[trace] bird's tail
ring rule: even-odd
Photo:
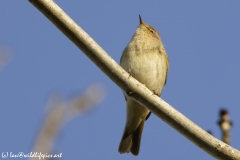
[[[122,154],[123,153],[130,152],[134,155],[137,156],[139,152],[140,148],[141,138],[145,120],[142,120],[140,124],[139,125],[136,130],[129,134],[130,133],[127,133],[126,127],[123,135],[123,136],[120,143],[118,151]]]

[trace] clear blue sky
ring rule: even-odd
[[[73,120],[65,125],[59,134],[54,149],[55,153],[63,153],[63,159],[112,159],[116,160],[129,159],[167,159],[171,160],[180,159],[192,159],[207,160],[214,159],[161,120],[152,114],[146,123],[143,133],[140,153],[138,157],[127,154],[121,155],[117,151],[125,123],[125,102],[121,90],[103,73],[69,40],[46,18],[33,6],[27,1],[1,1],[0,6],[0,46],[6,46],[11,49],[12,60],[0,73],[0,104],[1,108],[0,117],[1,134],[0,139],[0,152],[22,152],[29,153],[31,149],[44,117],[44,109],[50,94],[57,90],[61,92],[69,99],[77,93],[82,93],[91,83],[100,82],[106,87],[107,94],[103,102],[86,114]],[[230,113],[230,117],[234,123],[231,134],[232,141],[231,145],[240,150],[240,126],[239,122],[240,106],[240,23],[239,19],[240,11],[240,1],[175,1],[111,1],[88,1],[82,2],[73,0],[71,1],[56,1],[64,11],[81,26],[114,60],[119,61],[122,51],[130,40],[139,23],[138,14],[141,14],[143,21],[151,25],[159,31],[169,57],[170,67],[167,84],[162,93],[162,98],[194,122],[204,129],[211,130],[217,138],[221,137],[220,130],[217,124],[219,107],[226,107]]]

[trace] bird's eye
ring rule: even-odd
[[[154,32],[151,28],[150,31],[151,33],[155,33]]]

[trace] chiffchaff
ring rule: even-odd
[[[140,24],[128,45],[123,51],[122,56],[120,60],[120,64],[129,74],[147,87],[156,94],[160,96],[163,88],[166,83],[169,64],[168,63],[168,58],[160,37],[159,33],[155,29],[149,25],[143,22],[139,14]],[[144,125],[144,123],[150,115],[152,113],[147,109],[134,100],[129,97],[125,94],[126,102],[127,100],[126,109],[126,123],[124,131],[119,147],[119,152],[122,153],[130,152],[134,155],[138,155],[140,147],[141,137]]]

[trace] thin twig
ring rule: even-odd
[[[218,124],[222,132],[222,141],[226,143],[226,144],[230,144],[230,130],[232,126],[232,122],[229,119],[229,114],[227,110],[225,109],[220,109],[219,115],[219,119]]]

